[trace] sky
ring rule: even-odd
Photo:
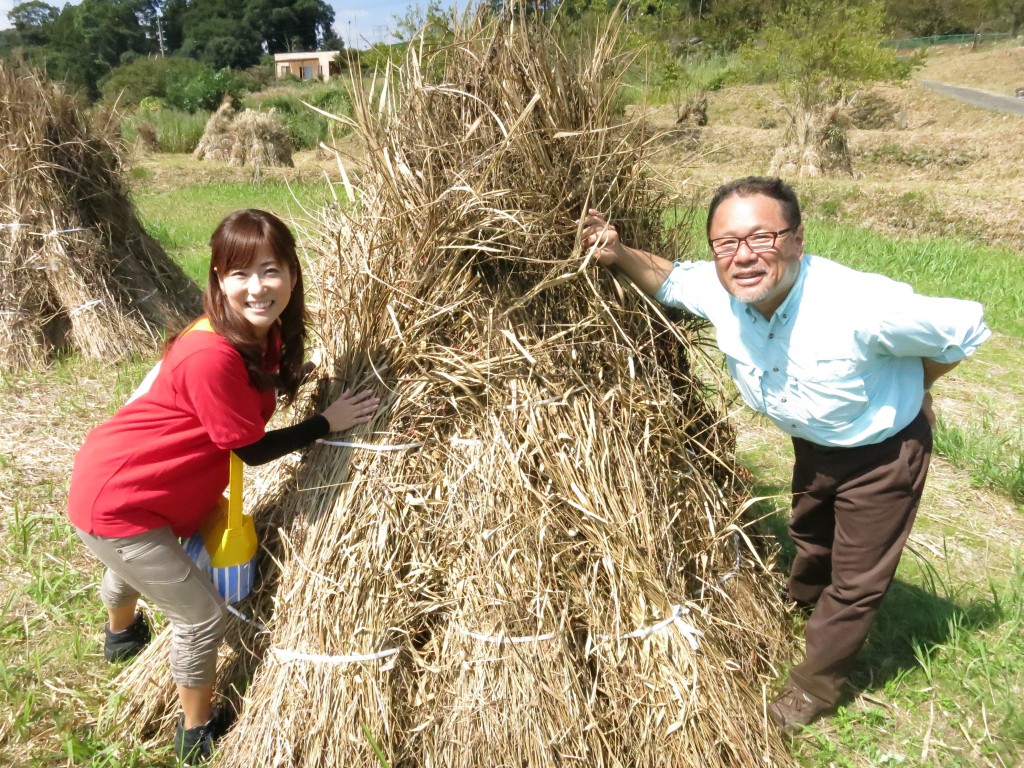
[[[415,0],[331,0],[330,3],[335,11],[335,30],[346,46],[361,49],[378,42],[393,42],[390,32],[394,29],[394,15],[405,15],[407,8],[426,5]],[[0,0],[0,29],[9,28],[7,13],[22,0]],[[63,0],[43,0],[56,7],[63,7]],[[75,0],[70,4],[76,4],[81,0]]]

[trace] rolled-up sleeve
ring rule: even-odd
[[[663,305],[681,308],[701,317],[709,318],[708,310],[704,303],[708,296],[721,293],[722,289],[712,264],[705,262],[675,262],[672,270],[653,298]]]
[[[938,298],[913,294],[901,297],[896,305],[883,314],[878,328],[876,342],[883,351],[896,357],[922,357],[941,363],[956,363],[971,355],[992,333],[983,320],[983,307],[978,302],[947,298]]]

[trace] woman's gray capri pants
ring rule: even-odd
[[[101,600],[106,607],[115,608],[143,596],[170,620],[173,630],[170,657],[171,676],[177,685],[192,688],[213,684],[215,677],[217,653],[226,630],[227,615],[224,601],[214,586],[209,576],[194,565],[168,526],[133,536],[117,538],[105,538],[76,530],[84,543],[108,568],[100,587]]]

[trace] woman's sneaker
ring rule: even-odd
[[[184,766],[193,766],[205,764],[211,757],[213,750],[214,734],[211,721],[205,724],[188,729],[184,728],[184,715],[179,713],[179,717],[174,742],[175,753]]]
[[[120,632],[111,632],[107,624],[104,628],[105,635],[104,648],[104,656],[110,662],[119,662],[127,660],[139,654],[151,640],[151,633],[149,625],[141,612],[136,612],[133,624]]]

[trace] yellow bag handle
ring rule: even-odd
[[[227,529],[232,530],[238,530],[242,528],[243,475],[244,467],[243,461],[232,451],[230,455],[230,461],[228,495],[228,518]]]
[[[242,528],[243,474],[244,472],[244,465],[242,461],[234,452],[230,452],[228,498],[228,515],[227,530],[238,530]],[[210,318],[203,316],[184,332],[202,331],[215,332],[209,319]]]

